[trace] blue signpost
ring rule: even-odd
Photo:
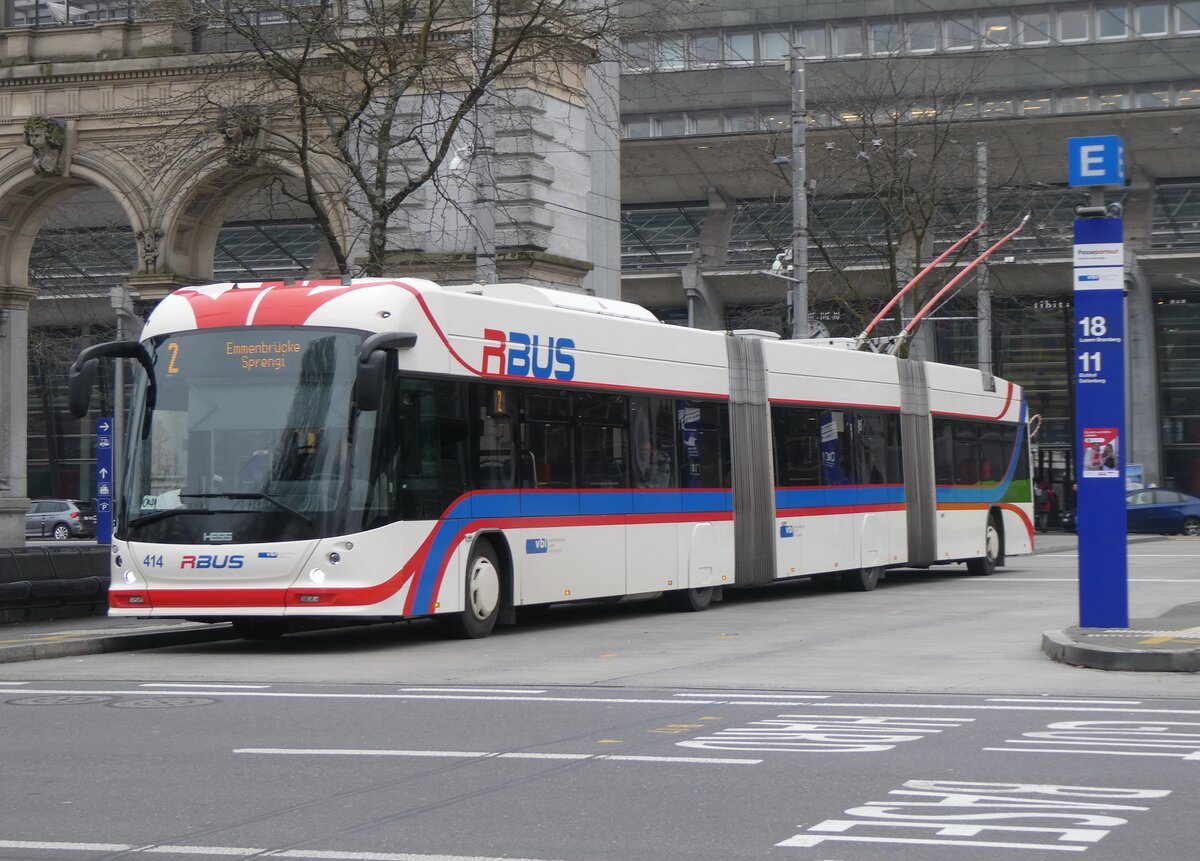
[[[1075,350],[1077,527],[1079,539],[1080,627],[1127,628],[1128,624],[1127,542],[1124,468],[1128,443],[1125,424],[1125,301],[1123,220],[1104,206],[1082,208],[1074,226],[1074,342]],[[1069,143],[1071,185],[1095,186],[1124,184],[1123,146],[1117,137],[1073,138]]]
[[[102,417],[97,420],[97,451],[96,484],[97,513],[96,522],[96,536],[98,544],[110,544],[112,536],[113,498],[112,488],[114,480],[113,469],[113,417]]]

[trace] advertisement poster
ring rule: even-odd
[[[1106,477],[1116,477],[1120,476],[1119,465],[1119,433],[1117,428],[1083,428],[1083,456],[1081,462],[1083,466],[1082,474],[1084,478]]]

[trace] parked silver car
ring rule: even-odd
[[[96,513],[93,504],[87,501],[64,499],[40,499],[32,501],[30,509],[25,518],[25,538],[51,538],[58,541],[63,541],[75,537],[81,538],[94,536],[96,528]]]

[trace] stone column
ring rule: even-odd
[[[34,292],[27,288],[0,286],[0,547],[24,547],[24,518],[29,506],[27,478],[27,426],[28,392],[27,375],[29,304]]]
[[[1127,433],[1129,440],[1126,456],[1127,463],[1139,463],[1143,466],[1145,483],[1161,484],[1162,438],[1160,394],[1157,365],[1155,306],[1150,282],[1140,264],[1140,255],[1150,252],[1155,178],[1139,170],[1134,175],[1125,201],[1124,216],[1126,259],[1126,288],[1128,372]]]

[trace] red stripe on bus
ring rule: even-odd
[[[1012,382],[1007,382],[1007,396],[1004,405],[998,413],[993,416],[965,413],[952,412],[931,410],[931,415],[953,418],[961,418],[985,420],[993,421],[998,420],[1007,413],[1012,402],[1015,386]]]

